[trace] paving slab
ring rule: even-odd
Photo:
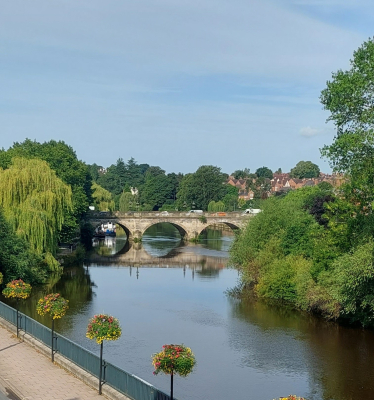
[[[52,363],[49,359],[27,343],[17,338],[17,336],[0,325],[0,400],[6,399],[7,400],[105,400],[105,397],[84,383],[74,376],[57,365]]]

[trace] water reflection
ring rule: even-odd
[[[89,272],[82,266],[70,267],[65,269],[63,274],[52,275],[49,281],[45,286],[33,287],[31,297],[25,301],[19,301],[20,311],[30,316],[45,325],[51,328],[51,319],[47,316],[41,316],[37,314],[36,307],[38,300],[46,294],[51,293],[60,293],[61,296],[69,300],[69,309],[67,315],[62,319],[57,319],[55,322],[56,329],[60,332],[67,330],[72,329],[72,316],[80,313],[88,307],[94,296],[93,289],[96,285],[92,281]],[[16,301],[11,299],[7,299],[0,295],[0,300],[5,303],[13,307],[16,307]]]
[[[147,229],[143,236],[142,240],[143,246],[146,252],[150,255],[154,257],[162,257],[166,256],[174,250],[183,244],[179,231],[170,223],[159,223],[154,225]]]
[[[141,243],[131,243],[127,241],[120,251],[116,252],[115,242],[119,238],[109,238],[101,243],[100,249],[90,256],[89,262],[98,265],[107,265],[130,266],[130,276],[132,273],[132,267],[137,267],[136,277],[139,278],[139,267],[152,266],[171,268],[179,267],[183,268],[183,273],[186,277],[186,271],[191,271],[191,277],[193,280],[196,274],[201,279],[214,279],[218,277],[220,270],[226,267],[227,261],[227,252],[226,250],[233,239],[233,234],[228,231],[223,232],[216,229],[208,229],[204,231],[201,241],[197,244],[183,242],[178,231],[173,225],[166,223],[152,225],[145,233]]]
[[[116,254],[124,250],[126,246],[127,242],[127,238],[126,234],[124,230],[121,226],[117,225],[116,228],[116,236],[94,237],[92,243],[94,249],[96,253],[102,256],[111,256]]]
[[[374,386],[372,376],[372,370],[374,350],[374,332],[366,330],[341,326],[335,323],[325,321],[306,313],[301,313],[283,306],[269,305],[265,303],[252,301],[237,301],[231,300],[230,347],[242,353],[241,363],[245,366],[275,373],[286,371],[300,377],[309,376],[309,388],[304,395],[310,400],[346,400],[372,398]]]
[[[186,400],[230,400],[267,400],[292,393],[304,396],[310,400],[341,400],[372,399],[372,367],[374,360],[374,332],[360,329],[349,329],[285,307],[247,300],[239,301],[224,297],[224,291],[237,283],[237,271],[226,269],[227,254],[223,251],[225,244],[217,245],[214,240],[229,241],[232,236],[223,232],[220,240],[218,234],[207,235],[206,243],[192,244],[180,243],[165,255],[151,256],[141,243],[128,244],[118,253],[106,257],[95,252],[85,265],[65,269],[64,274],[53,276],[45,287],[33,288],[33,296],[20,304],[22,311],[46,325],[51,326],[50,319],[36,314],[36,302],[44,293],[59,292],[70,301],[70,308],[64,318],[56,321],[56,330],[85,347],[98,354],[98,345],[84,337],[88,319],[98,312],[107,312],[118,317],[123,325],[123,335],[118,341],[106,343],[105,358],[168,392],[170,382],[168,377],[153,377],[150,355],[165,343],[185,343],[192,347],[198,359],[197,371],[187,378],[178,380],[176,397]],[[4,302],[14,305],[11,300],[1,298]]]
[[[234,237],[234,232],[229,228],[225,225],[217,227],[215,226],[210,226],[202,231],[199,238],[199,242],[202,246],[202,247],[223,252],[228,252]]]
[[[143,235],[141,247],[152,257],[158,258],[164,257],[174,258],[182,248],[186,246],[186,243],[182,241],[179,231],[171,223],[160,223],[150,226]],[[200,234],[198,246],[194,246],[194,251],[201,255],[212,255],[211,250],[218,252],[214,255],[226,257],[228,251],[234,237],[234,233],[228,227],[217,227],[213,226],[207,228]],[[93,247],[96,254],[105,257],[110,257],[126,253],[132,248],[139,250],[139,244],[129,243],[125,232],[121,226],[117,226],[117,236],[94,237],[93,242]]]

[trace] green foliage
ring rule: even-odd
[[[148,212],[153,211],[153,206],[149,204],[143,204],[141,208],[142,211]]]
[[[93,192],[92,196],[93,200],[93,205],[95,206],[95,210],[102,211],[107,211],[111,212],[114,211],[115,204],[111,193],[103,188],[99,185],[97,183],[93,183],[92,188]]]
[[[351,66],[350,70],[344,71],[340,70],[332,75],[332,81],[328,81],[326,89],[322,91],[320,99],[325,108],[330,111],[331,114],[328,120],[333,121],[338,130],[338,137],[346,133],[350,133],[359,130],[365,130],[369,127],[373,126],[374,121],[373,98],[374,66],[374,39],[369,39],[353,54],[353,58],[350,62]]]
[[[82,244],[86,250],[90,250],[92,247],[92,240],[95,228],[88,222],[82,221],[80,231],[81,237],[80,235],[80,240]]]
[[[250,169],[246,168],[243,170],[238,170],[234,171],[231,175],[236,179],[244,179],[248,178],[251,174],[250,173]]]
[[[199,217],[199,221],[204,224],[207,223],[207,218],[203,215]]]
[[[332,80],[327,82],[327,87],[322,91],[320,99],[325,109],[330,112],[329,120],[334,122],[337,130],[337,134],[332,144],[322,149],[322,155],[328,158],[334,171],[345,173],[347,177],[344,196],[354,204],[359,204],[359,212],[367,212],[374,200],[374,112],[373,107],[374,61],[374,39],[370,39],[354,52],[350,70],[344,71],[340,70],[332,75]]]
[[[320,170],[318,166],[310,161],[301,161],[297,163],[295,167],[291,169],[290,173],[290,177],[299,178],[297,179],[311,178],[318,177],[320,174]]]
[[[374,326],[374,246],[373,242],[374,232],[374,111],[373,107],[374,63],[374,42],[371,38],[355,52],[348,71],[337,71],[321,95],[321,102],[330,113],[329,119],[335,123],[337,134],[332,144],[323,148],[322,155],[328,158],[335,172],[344,172],[344,185],[334,190],[330,185],[323,183],[316,187],[300,189],[289,193],[283,197],[270,199],[263,203],[263,212],[250,220],[247,227],[237,237],[232,248],[231,259],[241,270],[242,288],[264,298],[286,301],[301,309],[318,312],[328,318],[343,319],[365,326]],[[313,167],[315,176],[318,171],[315,165],[309,164],[309,173],[306,163],[300,163],[290,172],[299,178],[311,176]]]
[[[226,179],[226,175],[222,173],[220,168],[213,166],[208,165],[199,167],[195,173],[185,175],[180,183],[179,190],[177,196],[178,209],[190,209],[194,208],[198,209],[207,210],[208,204],[212,201],[219,201],[226,195],[226,188],[224,184]]]
[[[14,158],[8,169],[0,171],[0,205],[4,210],[5,216],[19,236],[27,241],[33,250],[40,254],[47,252],[55,253],[57,246],[58,234],[62,227],[67,210],[72,210],[72,195],[70,187],[63,183],[49,167],[45,161],[33,159]]]
[[[322,278],[333,262],[341,253],[333,234],[331,235],[325,226],[320,224],[310,212],[313,207],[315,200],[326,194],[317,187],[298,189],[282,198],[273,197],[262,203],[263,212],[250,219],[247,226],[236,238],[231,250],[231,262],[240,269],[243,290],[249,290],[259,297],[290,302],[296,307],[306,310],[313,310],[331,318],[337,318],[337,303],[326,286],[320,283]]]
[[[141,202],[151,205],[153,210],[159,209],[166,201],[172,197],[173,193],[174,187],[168,177],[165,173],[165,171],[158,167],[150,167],[147,171],[145,177],[145,182],[141,190]]]
[[[103,167],[98,165],[95,163],[93,164],[88,166],[91,177],[93,182],[96,182],[102,174],[102,173],[99,172],[103,170]]]
[[[214,201],[210,201],[208,205],[208,211],[211,212],[220,212],[225,211],[226,205],[225,207],[225,203],[221,201],[216,202]]]
[[[120,197],[119,202],[119,211],[122,212],[126,212],[132,210],[136,210],[136,196],[128,192],[123,192]]]
[[[138,164],[132,157],[126,164],[121,157],[119,158],[116,163],[107,168],[106,172],[98,177],[97,182],[98,184],[110,192],[114,195],[120,195],[123,191],[125,187],[131,187],[139,189],[144,185],[145,179],[145,174],[149,167],[149,164]]]
[[[52,141],[41,143],[27,139],[21,143],[15,143],[9,150],[0,150],[0,165],[4,170],[10,167],[12,158],[19,157],[30,159],[38,159],[46,161],[50,167],[62,181],[71,187],[72,195],[72,209],[65,210],[65,214],[64,223],[60,235],[62,236],[61,240],[66,241],[75,236],[76,229],[79,227],[79,221],[87,210],[91,200],[91,183],[92,179],[89,167],[83,162],[78,160],[76,154],[73,149],[62,141]],[[68,222],[68,226],[64,225]]]
[[[25,240],[16,235],[7,221],[4,216],[2,209],[0,207],[0,230],[2,233],[2,237],[0,241],[0,270],[4,277],[4,281],[7,282],[20,278],[31,283],[40,283],[44,281],[46,276],[47,268],[45,264],[43,264],[41,256],[36,254],[30,250],[29,245]]]
[[[263,166],[265,167],[258,168],[255,172],[256,176],[259,178],[264,178],[273,179],[273,174],[272,170],[267,167]]]
[[[374,311],[374,259],[373,255],[374,249],[374,245],[372,239],[370,241],[357,247],[354,251],[347,253],[336,259],[329,274],[325,279],[330,288],[333,297],[339,304],[341,308],[340,313],[350,319],[351,322],[359,322],[363,325],[373,325]]]

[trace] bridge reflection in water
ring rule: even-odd
[[[139,273],[139,268],[144,267],[175,268],[182,268],[185,274],[187,270],[191,270],[193,279],[195,272],[201,275],[213,277],[218,274],[220,270],[224,269],[227,265],[228,260],[226,251],[218,251],[206,249],[188,244],[182,241],[176,241],[175,246],[166,255],[158,256],[150,254],[142,243],[133,243],[122,238],[106,237],[100,248],[98,242],[94,243],[101,251],[92,253],[87,261],[90,266],[119,266],[130,267],[130,275],[132,272],[132,267],[137,267],[137,277]],[[115,253],[116,246],[118,241],[125,243],[119,252]]]

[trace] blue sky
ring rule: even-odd
[[[168,172],[193,172],[201,165],[210,164],[219,166],[226,173],[247,167],[252,171],[264,165],[289,171],[299,160],[310,160],[318,164],[322,170],[329,171],[328,164],[320,159],[319,148],[333,140],[334,126],[324,123],[328,115],[319,102],[319,95],[333,71],[348,68],[354,50],[373,35],[374,9],[368,0],[145,0],[139,1],[99,0],[0,0],[0,147],[8,148],[15,142],[30,138],[41,142],[52,139],[63,140],[75,149],[79,158],[88,163],[96,163],[107,167],[121,157],[126,160],[133,156],[138,162],[160,166]]]

